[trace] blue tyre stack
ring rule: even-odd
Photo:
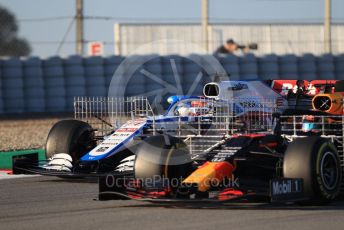
[[[16,113],[25,111],[24,104],[24,91],[22,61],[18,58],[11,58],[3,61],[2,84],[2,91],[4,102],[4,108],[5,112],[10,113]]]
[[[162,79],[162,74],[161,59],[159,55],[148,55],[146,60],[141,71],[143,75],[145,82],[145,91],[148,98],[153,104],[156,108],[162,109],[162,107],[165,103],[166,99],[166,95],[168,94],[168,91],[164,82],[158,82]]]
[[[143,68],[141,72],[144,75],[145,79],[146,88],[146,92],[150,92],[155,91],[165,86],[153,79],[156,79],[154,78],[161,79],[162,79],[161,74],[162,76],[162,72],[160,56],[156,55],[149,55],[147,61],[143,64]]]
[[[279,73],[280,79],[298,79],[298,61],[296,56],[294,55],[283,55],[279,57]]]
[[[263,80],[266,80],[279,79],[279,73],[278,58],[277,56],[272,54],[273,55],[267,55],[263,56],[258,59],[258,66],[259,78]]]
[[[334,59],[332,54],[325,54],[318,57],[317,58],[317,79],[321,79],[328,80],[335,79],[335,73],[334,75],[335,68],[334,63]]]
[[[200,55],[192,54],[183,58],[183,73],[181,77],[181,81],[183,92],[186,96],[186,94],[191,95],[199,95],[202,91],[202,90],[199,86],[201,85],[204,80],[205,76],[208,73],[205,73],[202,66],[203,62],[202,58]],[[201,76],[201,78],[198,77]]]
[[[245,54],[239,58],[240,77],[241,80],[248,80],[257,79],[258,77],[258,68],[256,58],[253,54]]]
[[[178,87],[181,87],[181,81],[183,74],[183,60],[181,56],[175,55],[167,55],[161,57],[161,72],[162,70],[161,76],[162,80],[170,85],[176,87],[177,89],[178,85],[178,82],[180,82],[180,86]],[[165,99],[174,94],[179,94],[176,92],[167,92],[167,93],[164,98]],[[167,100],[166,100],[162,103],[164,107],[168,106]]]
[[[122,77],[125,79],[123,87],[125,87],[125,96],[136,96],[143,95],[146,93],[145,86],[145,81],[146,77],[142,72],[144,69],[145,56],[136,55],[132,55],[132,56],[127,57],[126,62],[125,64],[120,66],[122,67],[124,72]]]
[[[335,79],[340,80],[344,80],[344,54],[343,54],[336,56],[334,61],[335,69]]]
[[[41,59],[36,57],[32,57],[22,62],[24,66],[23,71],[24,87],[25,109],[26,112],[45,112],[45,97],[43,77],[42,64]]]
[[[0,61],[0,113],[3,113],[4,111],[3,97],[2,88],[2,61]]]
[[[178,79],[181,80],[183,73],[183,59],[181,56],[175,55],[168,55],[166,56],[162,56],[161,59],[161,65],[162,77],[163,81],[164,81],[172,85],[176,86]]]
[[[86,86],[86,95],[89,96],[100,96],[102,97],[107,95],[107,93],[105,87],[105,80],[103,62],[103,58],[101,57],[88,57],[90,58],[85,58],[83,62],[85,74]]]
[[[199,81],[198,79],[193,82],[197,83],[199,84],[193,84],[192,88],[193,87],[195,88],[194,92],[196,93],[192,94],[196,96],[200,95],[203,95],[203,88],[206,83],[213,82],[215,79],[216,74],[222,80],[228,80],[226,71],[223,67],[220,61],[217,59],[212,55],[200,55],[199,58],[198,63],[200,63],[202,71],[202,77]]]
[[[65,84],[63,64],[61,57],[51,57],[43,62],[43,70],[44,78],[45,92],[46,112],[65,112],[66,106],[66,95]]]
[[[73,107],[74,97],[83,96],[87,95],[86,94],[86,84],[84,75],[85,75],[84,71],[83,62],[82,58],[79,56],[71,56],[66,59],[65,59],[63,64],[64,68],[64,75],[66,87],[66,107],[67,111],[73,111]]]
[[[298,58],[298,63],[299,79],[306,80],[312,80],[316,79],[317,75],[316,70],[316,61],[314,55],[310,54],[305,54]]]
[[[124,59],[124,57],[120,56],[111,56],[104,59],[104,66],[105,84],[106,89],[107,91],[109,87],[112,79],[118,67]]]
[[[240,74],[239,61],[237,56],[230,54],[228,55],[221,55],[217,56],[217,58],[231,80],[239,80],[240,78]]]

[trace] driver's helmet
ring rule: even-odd
[[[305,132],[319,132],[320,130],[320,126],[317,122],[315,117],[312,115],[304,115],[302,118],[302,131]]]
[[[190,111],[190,105],[189,105],[186,103],[181,103],[177,106],[176,111],[177,111],[179,116],[188,116]]]

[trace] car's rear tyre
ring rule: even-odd
[[[316,136],[297,139],[290,143],[285,154],[283,166],[283,175],[287,178],[302,178],[303,180],[304,194],[307,199],[306,204],[320,204],[327,203],[337,197],[340,191],[342,175],[339,157],[335,146],[327,140]]]
[[[167,135],[158,135],[149,137],[142,142],[137,151],[134,167],[136,178],[142,180],[144,184],[147,182],[151,182],[154,184],[162,182],[167,186],[174,187],[178,187],[181,180],[189,175],[191,171],[191,157],[186,144],[178,138]]]
[[[96,146],[96,141],[94,137],[94,131],[91,126],[87,123],[82,121],[76,120],[61,120],[54,125],[51,129],[48,135],[45,148],[47,158],[48,158],[55,154],[60,153],[65,153],[69,154],[72,158],[73,162],[75,162],[81,158],[85,154],[89,151]]]

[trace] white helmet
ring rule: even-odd
[[[185,106],[183,106],[179,108],[178,109],[179,116],[188,116],[189,114],[189,108]]]

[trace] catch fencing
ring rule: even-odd
[[[169,111],[162,116],[151,106],[147,98],[143,97],[129,97],[119,98],[99,97],[76,97],[74,103],[74,112],[75,118],[89,123],[96,131],[96,135],[102,137],[108,135],[120,127],[128,121],[137,119],[141,120],[146,119],[146,125],[141,135],[150,135],[159,133],[163,133],[182,138],[188,145],[192,155],[196,155],[215,145],[225,138],[233,135],[249,133],[273,133],[273,114],[281,110],[276,99],[248,98],[237,98],[229,100],[218,100],[205,98],[187,99],[178,102],[170,107]]]

